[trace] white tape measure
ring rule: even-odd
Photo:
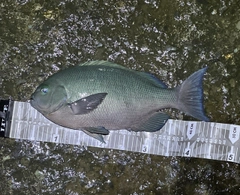
[[[109,135],[104,137],[106,144],[103,143],[87,135],[81,131],[64,128],[49,121],[27,103],[14,101],[11,123],[11,125],[6,135],[11,138],[32,140],[79,145],[130,151],[166,156],[177,156],[202,158],[240,163],[240,153],[239,149],[240,145],[240,126],[236,125],[225,124],[209,122],[183,121],[175,120],[169,120],[161,130],[157,132],[131,132],[126,130],[110,131]]]

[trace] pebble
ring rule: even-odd
[[[240,21],[236,24],[236,27],[239,31],[240,29]]]

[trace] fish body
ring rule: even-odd
[[[71,129],[82,130],[86,133],[102,141],[103,141],[102,135],[107,135],[110,130],[115,130],[126,129],[134,131],[146,131],[153,132],[162,128],[170,116],[158,110],[165,108],[176,108],[200,120],[208,121],[208,118],[204,114],[202,101],[203,97],[202,92],[202,79],[205,72],[206,68],[199,70],[192,75],[178,87],[171,89],[167,88],[165,84],[149,73],[134,71],[113,63],[104,61],[92,61],[73,67],[62,70],[52,75],[40,85],[32,95],[30,102],[32,106],[44,115],[48,119],[57,124]]]

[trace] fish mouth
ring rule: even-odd
[[[31,105],[32,103],[35,99],[34,100],[34,95],[31,95],[30,99],[27,101],[30,102]]]
[[[28,101],[31,105],[32,107],[37,108],[36,103],[34,102],[36,102],[33,96],[31,96],[31,97]]]
[[[39,105],[37,101],[34,97],[34,95],[31,96],[29,101],[31,106],[36,109],[38,110],[42,110],[41,106]]]
[[[38,104],[37,100],[32,97],[31,97],[29,101],[31,106],[38,111],[43,114],[45,114],[45,109]]]

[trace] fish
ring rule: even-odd
[[[30,101],[31,106],[41,113],[45,117],[57,125],[76,130],[80,130],[102,142],[105,143],[103,135],[108,135],[111,130],[118,130],[125,129],[130,131],[149,132],[155,132],[160,130],[166,123],[170,116],[161,110],[168,108],[175,108],[199,120],[206,121],[210,119],[205,115],[203,103],[203,77],[207,69],[207,67],[201,69],[195,72],[191,75],[180,85],[174,88],[170,88],[155,76],[149,73],[133,70],[109,61],[90,61],[61,70],[50,76],[38,86],[31,96]]]

